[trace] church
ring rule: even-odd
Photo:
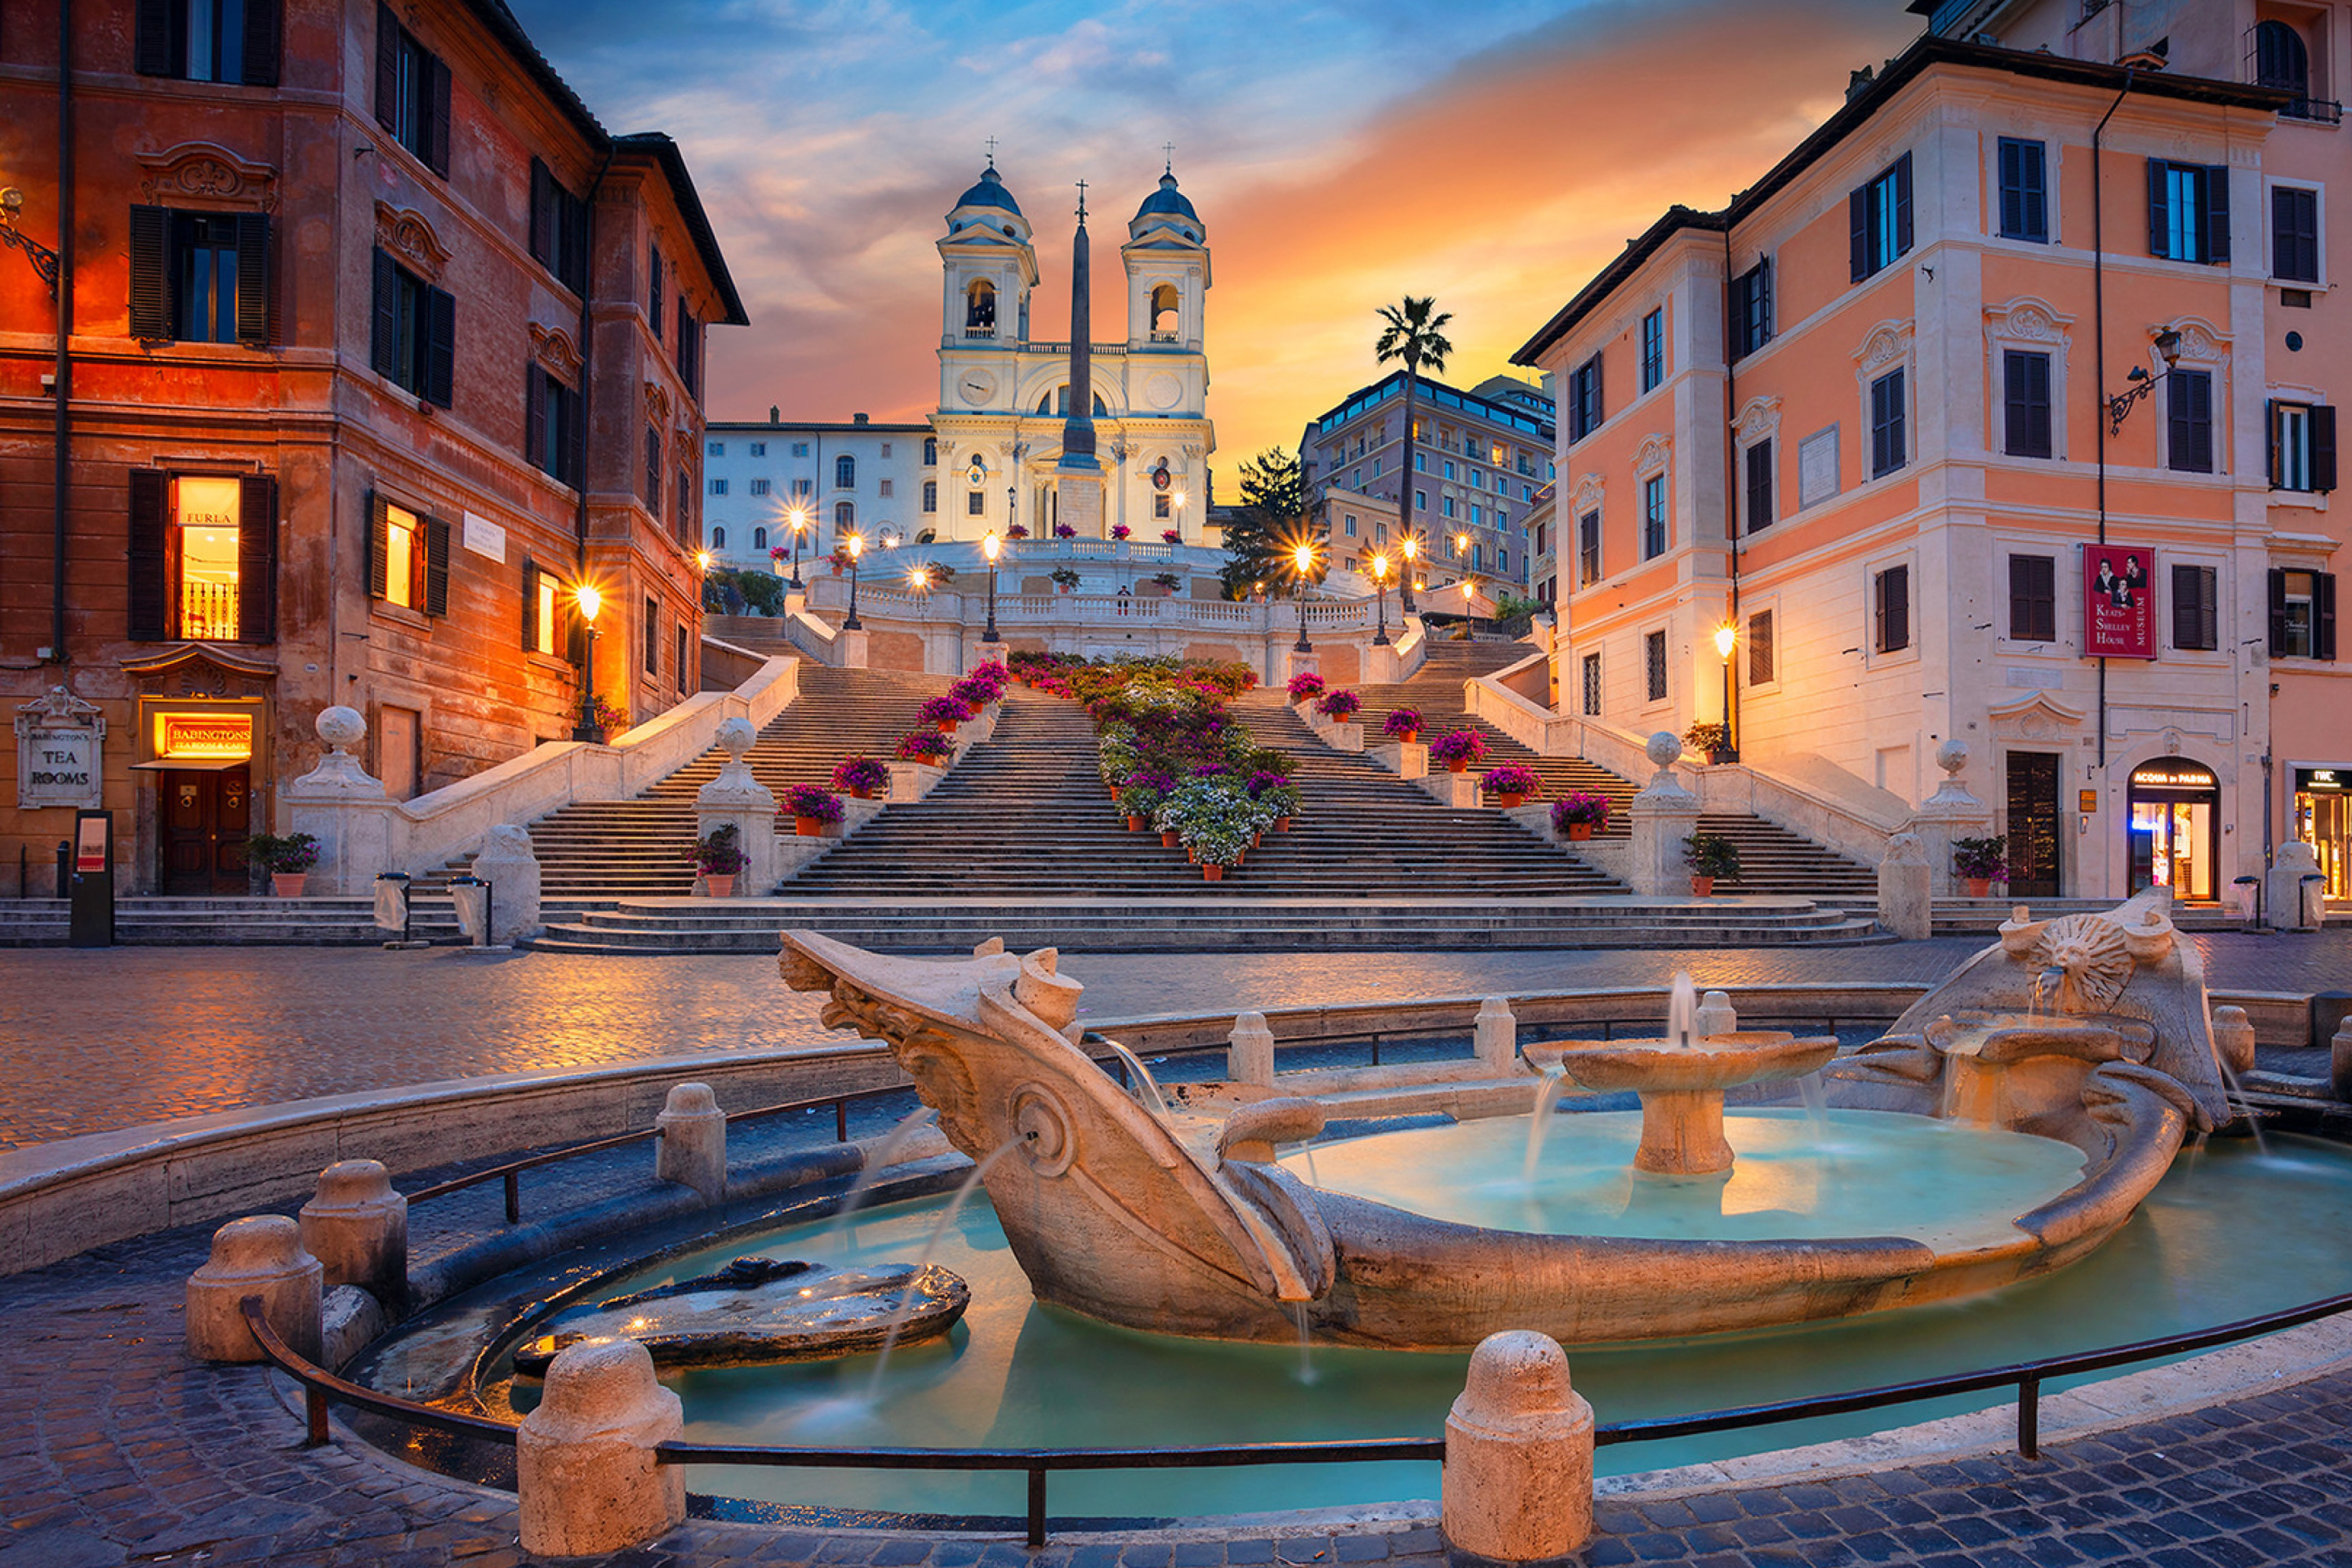
[[[1204,226],[1169,168],[1130,219],[1120,255],[1127,280],[1127,331],[1123,342],[1092,342],[1089,240],[1082,184],[1071,258],[1071,342],[1037,342],[1030,337],[1031,303],[1041,275],[1030,225],[991,159],[978,181],[958,199],[938,244],[943,271],[940,401],[931,419],[938,447],[936,509],[925,508],[939,542],[974,541],[1020,526],[1030,537],[1049,538],[1058,524],[1083,537],[1110,537],[1123,525],[1137,541],[1157,542],[1172,529],[1188,543],[1204,543],[1209,457],[1214,450],[1213,426],[1206,416],[1205,294],[1212,279]]]

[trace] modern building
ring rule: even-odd
[[[19,720],[5,741],[15,790],[0,801],[0,891],[18,889],[19,847],[41,868],[85,806],[110,810],[123,891],[246,893],[246,837],[284,821],[277,792],[320,759],[314,720],[330,704],[357,708],[370,726],[362,764],[402,798],[462,779],[572,731],[592,657],[595,695],[640,721],[699,688],[697,566],[705,326],[746,319],[678,147],[662,134],[612,135],[547,65],[499,0],[168,5],[93,0],[70,8],[70,72],[52,7],[11,14],[0,35],[0,182],[22,190],[7,218],[34,248],[0,251],[0,689]],[[602,596],[591,637],[572,614],[583,584]],[[55,253],[57,289],[26,262]]]
[[[773,548],[792,549],[795,516],[803,525],[802,555],[827,553],[840,535],[857,531],[878,542],[919,542],[940,529],[938,442],[928,423],[872,423],[865,414],[855,415],[848,423],[784,423],[773,407],[766,423],[709,423],[704,435],[704,544],[716,563],[734,567],[766,566]]]
[[[1305,427],[1298,444],[1311,497],[1319,503],[1344,494],[1383,500],[1392,519],[1402,505],[1402,478],[1409,466],[1412,475],[1412,525],[1424,541],[1426,574],[1475,575],[1516,587],[1528,582],[1524,520],[1538,489],[1550,479],[1554,437],[1552,403],[1541,391],[1509,376],[1495,376],[1468,393],[1423,376],[1415,384],[1413,443],[1410,463],[1405,459],[1402,415],[1405,375],[1401,371],[1360,390]],[[1335,531],[1333,546],[1345,555],[1348,540]]]
[[[1727,717],[1746,763],[1861,802],[1922,803],[1943,742],[1966,742],[1970,786],[2008,838],[2011,893],[2115,896],[2155,884],[2200,900],[2225,895],[2298,832],[2316,837],[2336,891],[2347,890],[2342,799],[2327,787],[2352,762],[2352,683],[2335,657],[2335,572],[2348,530],[2333,510],[2335,405],[2352,346],[2326,296],[2347,153],[2325,84],[2345,79],[2352,7],[2212,1],[2093,5],[1977,2],[1934,5],[1932,28],[1723,211],[1673,207],[1543,325],[1516,356],[1561,386],[1559,689],[1585,720],[1636,736]]]

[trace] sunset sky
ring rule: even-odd
[[[832,0],[511,0],[532,37],[613,131],[666,130],[682,143],[753,324],[712,333],[709,410],[715,419],[761,418],[773,403],[791,419],[919,419],[937,405],[938,256],[947,208],[981,169],[992,135],[1001,172],[1037,231],[1043,276],[1032,330],[1042,339],[1065,335],[1074,181],[1086,178],[1098,249],[1094,306],[1098,339],[1124,334],[1117,247],[1172,141],[1176,173],[1204,220],[1213,257],[1208,339],[1221,478],[1263,447],[1296,444],[1303,424],[1375,376],[1376,308],[1406,293],[1433,293],[1454,316],[1448,380],[1467,387],[1495,372],[1569,295],[1672,202],[1717,207],[1823,120],[1841,100],[1850,69],[1898,52],[1919,30],[1899,0],[1506,0],[1459,6],[1375,0],[1343,5],[1143,0],[1098,7],[1042,0],[906,5]]]

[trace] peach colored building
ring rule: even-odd
[[[2335,388],[2352,363],[2326,297],[2343,135],[2315,93],[2246,81],[2263,5],[2133,5],[2130,37],[2068,5],[1941,5],[1925,36],[1724,211],[1674,207],[1547,322],[1517,357],[1552,374],[1561,394],[1557,489],[1558,670],[1562,707],[1633,735],[1729,717],[1743,763],[1899,816],[1937,788],[1939,745],[1968,744],[1966,782],[2009,839],[2012,893],[2107,897],[2161,882],[2186,899],[2226,896],[2306,824],[2341,894],[2350,843],[2326,784],[2352,776],[2352,683],[2335,657]],[[2352,6],[2294,6],[2322,80],[2341,79]],[[1727,671],[1714,634],[1728,624],[1738,637]],[[2157,53],[2167,9],[2183,19]]]

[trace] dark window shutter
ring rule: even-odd
[[[2268,482],[2273,489],[2280,488],[2284,482],[2285,461],[2283,422],[2278,399],[2265,399],[2265,421]]]
[[[530,164],[529,236],[528,245],[530,256],[551,268],[557,252],[554,240],[553,184],[551,174],[543,161],[534,156]]]
[[[644,493],[647,510],[657,512],[660,496],[660,458],[659,437],[656,430],[649,426],[646,432],[645,453],[645,483]]]
[[[2274,567],[2268,570],[2268,636],[2270,655],[2273,658],[2286,657],[2288,642],[2285,573],[2284,569]]]
[[[2200,613],[2198,592],[2198,567],[2176,563],[2171,567],[2172,593],[2172,642],[2176,648],[2195,648],[2202,646],[2196,640]]]
[[[1868,189],[1866,185],[1852,191],[1849,200],[1850,247],[1850,281],[1858,283],[1869,276],[1868,253]]]
[[[402,44],[402,29],[390,6],[379,1],[377,16],[377,46],[374,113],[380,124],[390,129],[397,125],[399,110],[399,58]]]
[[[561,192],[558,207],[563,216],[561,273],[562,280],[575,292],[584,297],[588,291],[590,203]]]
[[[528,463],[543,471],[552,472],[547,437],[548,402],[546,375],[542,368],[534,363],[526,368],[526,427],[524,452]]]
[[[145,341],[163,341],[173,336],[168,268],[171,213],[162,206],[134,205],[130,210],[129,258],[130,261],[129,306],[131,336]]]
[[[564,400],[565,422],[562,433],[565,441],[563,475],[566,482],[575,489],[585,489],[585,393],[568,390]]]
[[[656,342],[663,338],[664,329],[663,306],[665,292],[663,286],[663,258],[657,247],[649,247],[649,286],[647,306],[650,328]]]
[[[2336,485],[2336,411],[2334,405],[2317,405],[2309,408],[2310,454],[2310,485],[2315,491],[2331,491]]]
[[[2170,218],[2168,179],[2169,167],[2164,159],[2149,158],[2147,164],[2148,200],[2148,228],[2150,255],[2158,257],[2170,256]]]
[[[526,651],[551,652],[539,647],[537,641],[539,626],[537,609],[539,592],[539,567],[527,556],[522,563],[521,631],[521,646]]]
[[[2005,451],[2010,455],[2047,458],[2053,454],[2050,399],[2050,356],[2025,351],[2006,351],[2004,356]]]
[[[378,248],[373,256],[373,322],[371,363],[374,373],[388,379],[402,380],[402,367],[397,364],[399,297],[401,283],[398,270],[389,254]]]
[[[1914,246],[1913,216],[1912,156],[1907,151],[1897,161],[1894,168],[1895,239],[1896,256],[1907,254]]]
[[[281,0],[245,0],[242,81],[249,85],[274,87],[279,85],[281,62]]]
[[[450,524],[443,519],[428,516],[422,520],[425,551],[425,598],[423,608],[426,614],[437,616],[446,615],[450,568],[449,557]]]
[[[2314,574],[2314,609],[2313,658],[2332,661],[2336,656],[2336,576],[2332,574]]]
[[[1774,678],[1773,616],[1769,610],[1750,616],[1748,621],[1749,684],[1756,685],[1770,683]]]
[[[2209,373],[2175,371],[2168,377],[2169,468],[2177,471],[2212,472],[2211,382]]]
[[[435,174],[446,178],[450,166],[451,144],[451,75],[447,63],[436,56],[426,55],[425,59],[428,83],[428,100],[425,161]]]
[[[173,16],[174,8],[170,0],[137,0],[135,18],[134,69],[140,74],[156,76],[178,76],[182,63],[174,58]]]
[[[151,468],[135,468],[129,473],[128,604],[128,638],[136,641],[163,641],[167,636],[166,546],[170,500],[168,475]]]
[[[2205,170],[2205,261],[2215,264],[2227,264],[2231,259],[2231,211],[2229,170],[2227,164],[2208,166]]]
[[[1759,262],[1754,272],[1756,281],[1755,288],[1756,346],[1759,348],[1770,341],[1773,333],[1773,302],[1771,260],[1768,258]]]
[[[265,214],[241,214],[236,218],[237,268],[235,308],[237,342],[245,347],[267,347],[276,339],[270,218]]]
[[[278,489],[274,478],[250,475],[240,479],[238,611],[239,641],[268,644],[276,640],[274,621],[278,521]]]
[[[1998,232],[2006,237],[2018,237],[2024,224],[2023,179],[2023,144],[2004,137],[1998,142],[1997,176],[1999,190]]]
[[[436,289],[425,289],[428,330],[427,354],[422,395],[428,401],[446,409],[453,404],[455,326],[454,298],[448,292]]]
[[[389,502],[381,493],[371,493],[368,501],[368,574],[371,597],[380,600],[384,598],[388,590]]]

